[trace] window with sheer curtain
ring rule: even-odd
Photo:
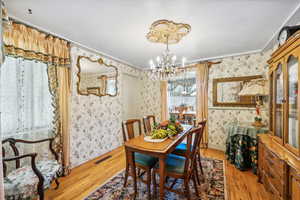
[[[196,80],[195,73],[196,72],[192,71],[184,74],[180,76],[174,78],[168,81],[168,104],[169,112],[174,112],[176,107],[183,106],[183,105],[189,108],[189,111],[195,111],[196,107]]]
[[[1,126],[2,138],[12,137],[17,138],[38,138],[46,135],[48,136],[52,129],[53,109],[51,95],[49,89],[47,71],[47,64],[38,61],[26,60],[22,58],[6,57],[5,61],[1,68],[0,97],[1,121]]]
[[[196,76],[195,71],[184,72],[183,74],[168,81],[168,108],[170,117],[174,117],[178,120],[184,123],[192,124],[196,116]]]

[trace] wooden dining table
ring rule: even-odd
[[[132,175],[134,182],[134,195],[136,196],[137,192],[136,169],[134,157],[134,153],[137,152],[145,154],[150,155],[159,159],[159,173],[160,177],[159,186],[159,199],[162,200],[164,199],[164,195],[165,173],[165,160],[168,154],[172,153],[175,150],[176,146],[180,144],[185,138],[193,126],[189,125],[183,125],[184,130],[171,139],[169,138],[162,142],[157,143],[145,141],[143,135],[138,136],[125,142],[125,147],[126,157],[132,171]]]

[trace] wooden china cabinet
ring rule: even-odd
[[[300,125],[298,120],[300,112],[299,108],[300,96],[298,91],[300,74],[300,32],[297,32],[283,45],[278,48],[272,55],[270,60],[268,61],[269,65],[270,107],[269,105],[270,113],[269,134],[259,135],[258,152],[258,174],[259,180],[272,197],[271,199],[300,200],[300,136],[299,131]]]

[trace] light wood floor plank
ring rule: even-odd
[[[60,178],[60,187],[58,190],[50,189],[46,192],[46,199],[52,200],[81,200],[118,172],[125,168],[125,157],[124,148],[120,147],[106,154],[73,169],[70,175],[66,177]],[[242,172],[237,169],[227,161],[225,162],[226,187],[228,196],[228,200],[271,200],[268,195],[268,193],[264,190],[263,185],[257,182],[257,177],[250,171]],[[210,149],[202,150],[202,156],[223,160],[225,159],[224,152]],[[95,164],[96,161],[108,155],[112,155],[112,157],[104,161],[99,164]]]

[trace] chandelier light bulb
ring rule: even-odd
[[[160,59],[161,60],[159,56],[158,55],[156,59],[158,63],[160,63]]]
[[[177,59],[176,55],[173,55],[172,58],[173,63],[175,63],[176,59]]]
[[[150,69],[153,69],[151,70],[155,69],[155,66],[153,61],[152,59],[149,61]]]
[[[182,59],[182,67],[185,67],[186,58],[184,56]]]

